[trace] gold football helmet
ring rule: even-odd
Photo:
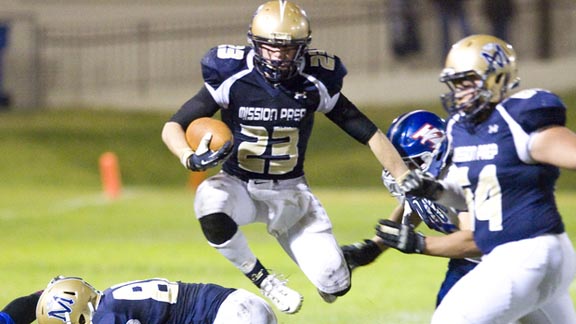
[[[258,7],[253,17],[247,34],[249,42],[255,51],[255,65],[259,72],[269,81],[273,83],[278,83],[293,77],[298,73],[298,70],[302,64],[303,57],[311,40],[311,33],[309,21],[305,12],[295,4],[291,2],[283,0],[274,0],[265,3]],[[263,56],[262,45],[269,47],[290,52],[286,57],[271,59],[273,58]]]
[[[446,58],[445,66],[440,75],[440,81],[448,85],[451,91],[441,97],[444,107],[451,115],[459,114],[461,122],[475,120],[478,114],[486,108],[490,108],[507,97],[509,91],[518,86],[519,82],[517,75],[516,54],[512,46],[501,39],[488,35],[473,35],[465,38],[453,45]],[[472,83],[474,91],[463,100],[462,91],[470,89]]]
[[[37,305],[36,312],[37,320],[39,324],[92,324],[92,316],[100,300],[101,293],[86,282],[80,278],[59,276],[53,279],[48,285],[41,295]]]

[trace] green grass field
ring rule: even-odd
[[[0,291],[0,308],[15,297],[43,288],[50,278],[59,274],[81,276],[102,289],[122,281],[151,277],[159,277],[192,282],[211,282],[258,291],[238,271],[206,243],[193,214],[193,192],[186,185],[189,174],[160,142],[160,129],[170,113],[99,111],[94,110],[58,111],[0,114],[0,145],[2,152],[0,163],[0,278],[3,282]],[[427,323],[433,310],[435,295],[444,274],[447,260],[389,251],[373,265],[354,272],[352,291],[334,304],[325,304],[305,277],[286,255],[259,223],[243,228],[254,250],[266,266],[287,276],[291,286],[304,294],[304,306],[297,315],[277,314],[281,323]],[[380,184],[380,170],[367,148],[355,143],[322,116],[318,116],[306,168],[311,186],[331,216],[337,238],[344,244],[372,236],[376,219],[387,216],[396,203]],[[122,196],[116,200],[108,200],[102,192],[98,168],[98,158],[104,151],[115,151],[119,158],[124,186]],[[559,186],[558,202],[570,236],[576,241],[576,199],[575,172],[563,172]],[[412,107],[399,107],[395,109],[365,111],[385,130],[394,116]],[[576,108],[576,95],[565,99],[569,107]],[[571,128],[576,129],[573,108],[570,112]],[[442,112],[438,107],[431,107],[435,112]],[[576,298],[576,285],[571,294]]]

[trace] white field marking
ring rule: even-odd
[[[92,194],[80,196],[73,198],[60,201],[56,201],[51,205],[49,205],[41,212],[49,215],[62,214],[79,210],[86,207],[95,206],[102,206],[113,203],[116,200],[111,200],[102,193],[97,194]],[[5,209],[0,209],[0,220],[8,220],[13,219],[19,216],[22,212],[15,209],[3,208]],[[117,201],[131,199],[135,198],[137,195],[134,191],[128,190],[124,190],[119,198],[116,198]]]

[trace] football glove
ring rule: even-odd
[[[398,178],[397,181],[400,187],[405,194],[430,199],[434,201],[438,200],[445,188],[434,178],[418,169],[408,171]]]
[[[350,270],[351,271],[358,267],[362,266],[367,265],[373,262],[382,252],[378,245],[374,241],[367,239],[362,242],[357,242],[349,245],[345,245],[341,247],[346,261]]]
[[[233,146],[231,141],[227,141],[221,148],[216,151],[209,150],[209,144],[212,137],[211,132],[204,135],[199,144],[197,150],[186,157],[183,157],[182,161],[185,166],[192,171],[202,171],[216,166],[227,159],[232,151]]]
[[[390,220],[382,220],[382,218],[376,226],[376,235],[382,239],[384,244],[388,246],[396,249],[404,253],[410,254],[411,253],[423,253],[425,246],[425,236],[419,232],[415,232],[413,225],[400,224]]]

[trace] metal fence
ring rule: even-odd
[[[247,26],[253,6],[240,15],[238,8],[230,12],[221,10],[216,14],[207,11],[194,17],[173,19],[154,17],[109,21],[96,24],[60,23],[56,21],[38,26],[37,43],[39,63],[39,80],[44,103],[61,104],[86,102],[85,97],[111,96],[114,91],[132,90],[134,96],[146,96],[159,89],[183,87],[190,88],[201,82],[199,67],[200,59],[209,48],[222,43],[245,44]],[[420,51],[400,58],[392,49],[393,20],[400,18],[393,6],[394,1],[361,0],[349,1],[300,1],[312,19],[313,45],[339,55],[351,73],[383,73],[399,69],[417,69],[439,68],[442,57],[442,43],[438,17],[431,0],[411,0],[418,27]],[[576,56],[576,5],[573,0],[516,0],[516,13],[511,20],[511,39],[522,60],[541,60],[566,56]],[[482,13],[480,1],[465,1],[469,21],[474,33],[490,33],[489,25]],[[455,25],[451,30],[455,40],[461,38]]]

